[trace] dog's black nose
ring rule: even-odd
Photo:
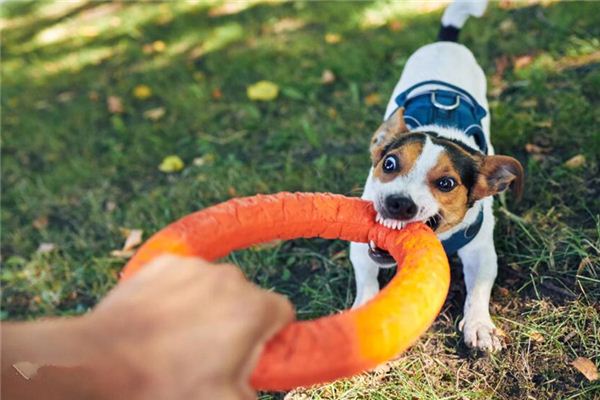
[[[402,220],[407,220],[412,218],[416,215],[417,211],[417,206],[410,198],[398,195],[391,195],[386,197],[385,202],[386,211],[389,213],[392,218]]]

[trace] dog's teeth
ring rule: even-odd
[[[399,221],[395,220],[394,222],[393,220],[393,229],[397,229]]]
[[[377,213],[376,218],[376,222],[380,222],[379,223],[382,221],[382,217],[381,214]]]

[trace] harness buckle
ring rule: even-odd
[[[454,110],[460,106],[460,100],[461,100],[459,95],[456,95],[456,100],[454,104],[450,105],[446,105],[438,102],[436,98],[436,92],[432,90],[431,95],[431,101],[434,106],[439,109],[450,111]]]

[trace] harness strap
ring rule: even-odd
[[[484,212],[482,207],[479,213],[475,222],[464,229],[454,233],[448,238],[442,241],[442,244],[447,255],[450,256],[456,253],[460,249],[472,241],[475,236],[477,235],[480,230],[483,223],[484,217]]]
[[[481,123],[481,119],[487,115],[486,110],[478,104],[474,97],[466,91],[454,85],[439,80],[429,80],[421,82],[410,87],[398,95],[395,100],[396,104],[400,107],[404,107],[404,116],[406,124],[414,128],[434,123],[454,127],[460,129],[469,137],[473,137],[480,151],[487,155],[488,149]],[[434,84],[450,90],[439,89],[427,91],[410,98],[409,94],[419,87]]]

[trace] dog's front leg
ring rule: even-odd
[[[352,242],[350,245],[350,259],[354,268],[356,287],[356,297],[352,307],[355,308],[361,306],[376,295],[379,290],[379,284],[377,279],[379,268],[378,264],[371,259],[368,254],[368,244]]]
[[[502,342],[490,317],[489,306],[492,287],[497,274],[497,257],[493,240],[493,216],[490,205],[485,214],[483,226],[475,239],[460,250],[458,254],[463,265],[464,278],[467,292],[464,308],[464,314],[458,328],[463,332],[464,342],[470,347],[489,352],[500,350],[502,346]]]

